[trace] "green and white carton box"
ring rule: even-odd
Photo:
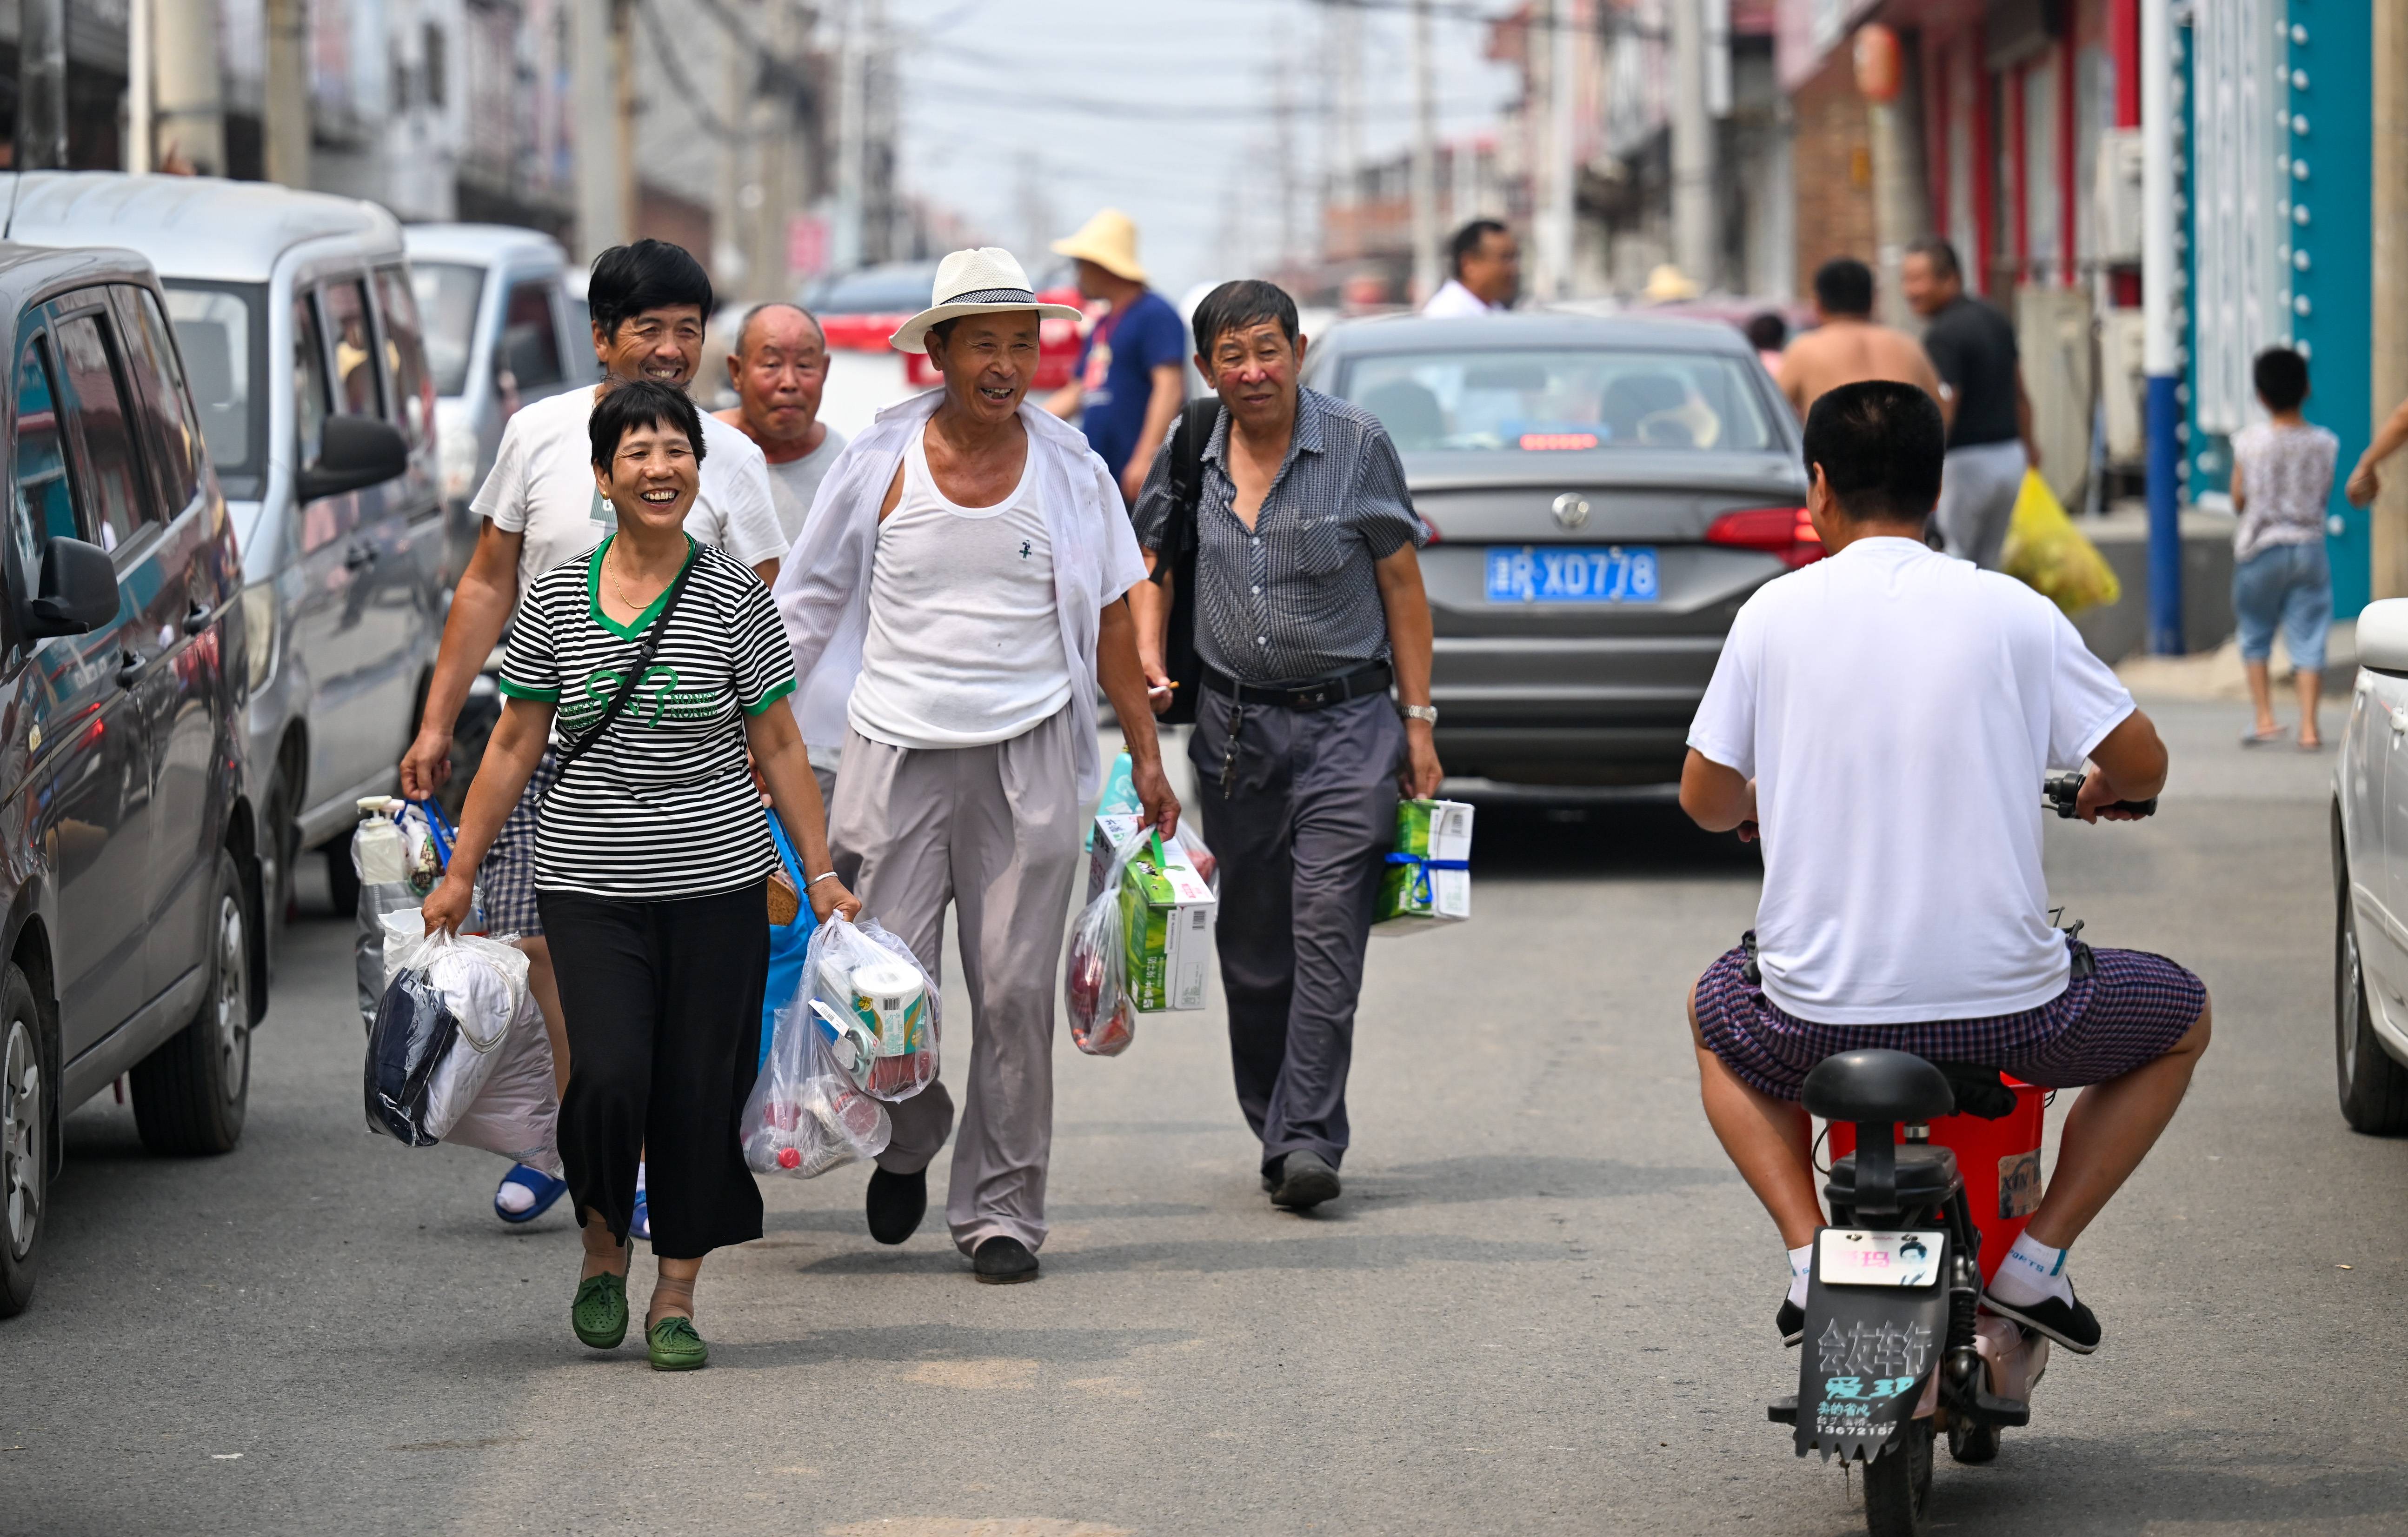
[[[1145,1013],[1201,1010],[1205,1005],[1206,983],[1213,959],[1213,928],[1217,904],[1211,886],[1175,853],[1162,854],[1151,839],[1123,868],[1119,897],[1128,990],[1137,1009]]]
[[[1092,903],[1101,895],[1111,877],[1115,855],[1146,824],[1142,813],[1138,812],[1122,812],[1106,811],[1096,813],[1090,830],[1088,878],[1085,901]]]
[[[1469,871],[1465,869],[1431,869],[1424,861],[1454,864],[1469,860],[1474,808],[1468,803],[1435,799],[1411,799],[1398,802],[1395,854],[1409,857],[1389,862],[1383,870],[1372,932],[1389,935],[1422,931],[1433,923],[1462,921],[1469,917]]]

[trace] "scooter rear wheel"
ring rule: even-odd
[[[1953,1460],[1960,1464],[1973,1465],[1990,1462],[1997,1457],[2000,1448],[2001,1431],[1998,1426],[1971,1424],[1960,1419],[1951,1425],[1948,1434],[1948,1445]]]
[[[1928,1500],[1933,1466],[1934,1432],[1931,1418],[1920,1416],[1902,1425],[1886,1448],[1865,1469],[1865,1508],[1869,1537],[1920,1537]]]

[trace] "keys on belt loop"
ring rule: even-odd
[[[1237,778],[1242,725],[1246,707],[1241,698],[1233,697],[1226,747],[1220,776],[1220,789],[1225,800],[1233,797]]]

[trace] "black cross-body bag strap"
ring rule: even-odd
[[[650,667],[681,600],[690,574],[701,556],[698,549],[693,553],[668,588],[664,606],[648,629],[631,667],[596,725],[574,741],[565,740],[554,751],[555,778],[565,775],[569,767],[600,740],[622,714]]]

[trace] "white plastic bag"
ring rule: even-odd
[[[446,1143],[480,1148],[557,1178],[566,1176],[557,1147],[556,1128],[559,1108],[551,1044],[539,1009],[530,991],[512,1017],[509,1032],[493,1056],[481,1086],[441,1138]]]
[[[419,908],[439,881],[448,860],[452,831],[437,804],[410,802],[397,797],[369,797],[357,801],[358,822],[350,852],[359,881],[355,964],[359,1004],[364,1023],[373,1020],[392,971],[390,946],[383,941],[382,921],[402,910]],[[481,928],[481,922],[470,922],[470,930]],[[380,963],[380,944],[388,952]]]
[[[1065,964],[1064,1000],[1073,1043],[1084,1055],[1117,1056],[1133,1041],[1137,1012],[1127,988],[1124,926],[1119,903],[1122,869],[1148,837],[1142,826],[1128,835],[1096,865],[1101,874],[1091,882],[1092,898],[1073,920]]]
[[[747,1166],[758,1172],[810,1178],[858,1158],[872,1158],[886,1148],[892,1125],[884,1106],[866,1093],[841,1065],[817,1013],[807,984],[775,1015],[770,1049],[738,1124]],[[866,1041],[867,1033],[857,1028],[847,1033]]]
[[[381,917],[389,994],[398,987],[412,992],[422,1007],[433,1002],[449,1017],[448,1038],[411,1099],[410,1118],[419,1133],[430,1140],[443,1140],[478,1096],[499,1059],[501,1048],[521,1013],[531,1010],[528,957],[514,946],[478,937],[443,932],[424,934],[420,910],[407,910]],[[372,1029],[369,1062],[376,1064],[380,1048]]]
[[[807,954],[797,1007],[808,1012],[815,999],[839,1022],[850,1013],[876,1041],[869,1069],[857,1085],[867,1094],[891,1102],[910,1099],[934,1081],[939,1070],[939,1002],[938,990],[907,944],[869,918],[855,923],[833,914],[815,930]]]

